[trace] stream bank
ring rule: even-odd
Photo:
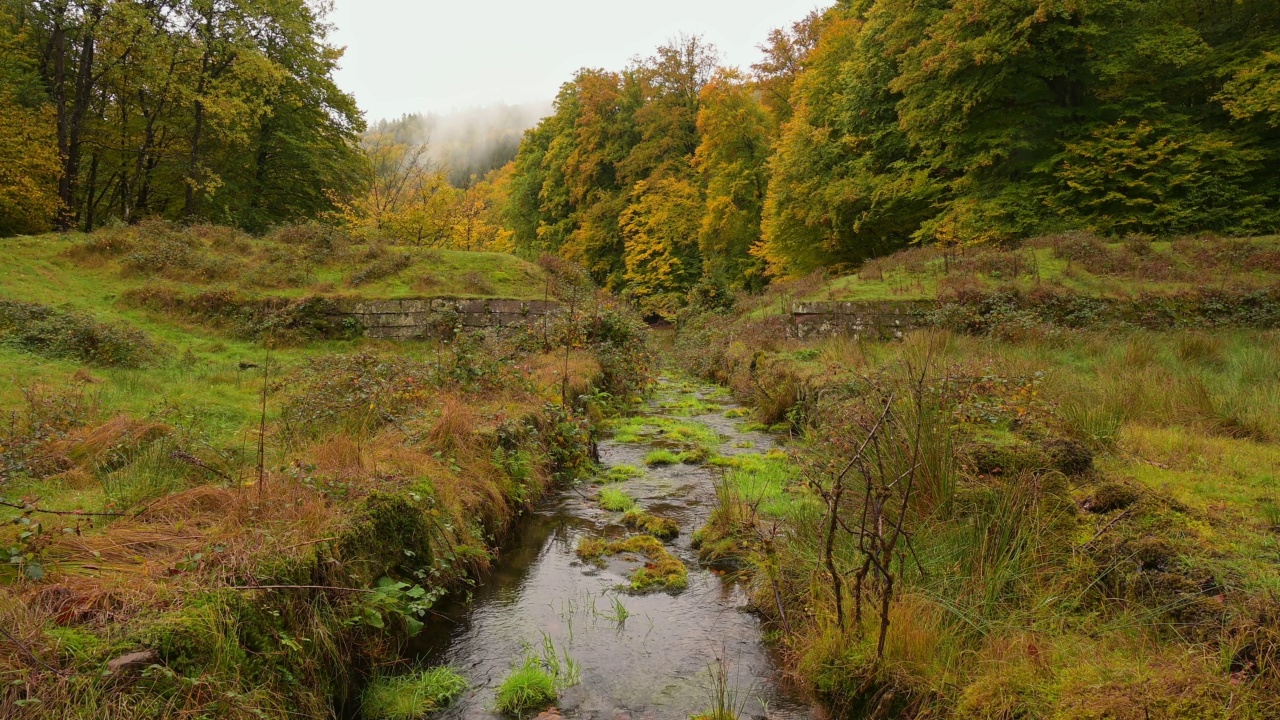
[[[716,505],[717,466],[693,460],[768,452],[776,447],[772,436],[740,427],[741,410],[713,386],[686,386],[664,377],[652,399],[634,416],[615,424],[614,432],[598,445],[604,483],[567,489],[537,508],[471,600],[436,608],[441,613],[417,641],[417,655],[428,664],[452,666],[466,677],[471,688],[436,718],[494,718],[495,689],[526,653],[548,640],[580,666],[581,682],[563,691],[558,708],[566,717],[583,719],[648,718],[665,720],[691,717],[707,711],[714,701],[712,673],[723,666],[742,717],[767,717],[782,720],[823,717],[821,709],[802,692],[786,683],[768,646],[760,619],[746,610],[747,597],[739,580],[699,563],[693,537]],[[688,571],[684,590],[637,593],[629,589],[634,572],[646,559],[623,552],[595,563],[578,556],[583,540],[618,540],[633,534],[623,523],[624,513],[602,509],[599,496],[604,488],[634,499],[636,509],[676,522],[680,532],[664,546]],[[686,462],[645,465],[660,450],[684,450]]]

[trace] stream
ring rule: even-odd
[[[683,720],[712,708],[712,671],[722,662],[743,718],[797,719],[826,717],[816,702],[785,682],[765,638],[760,620],[745,609],[748,599],[740,582],[700,564],[690,539],[715,507],[714,468],[708,465],[676,464],[645,468],[644,459],[654,445],[606,438],[598,446],[603,469],[627,464],[645,471],[641,476],[608,485],[626,491],[644,511],[678,522],[680,535],[665,546],[688,567],[688,588],[676,593],[660,591],[639,595],[627,592],[628,575],[640,562],[624,554],[599,565],[582,561],[574,552],[582,538],[620,539],[632,533],[621,523],[622,513],[602,510],[595,497],[601,486],[586,484],[557,493],[527,518],[468,603],[450,602],[437,608],[443,615],[425,629],[417,650],[420,659],[430,665],[448,664],[466,676],[471,688],[436,718],[500,718],[493,710],[496,688],[529,651],[541,652],[545,637],[580,666],[581,682],[562,691],[558,710],[565,718]],[[651,400],[638,412],[642,418],[669,418],[698,423],[719,433],[719,454],[766,453],[776,445],[770,434],[740,430],[741,420],[726,417],[726,411],[738,408],[710,386],[686,386],[665,377]],[[676,415],[671,405],[684,401],[686,412]],[[625,607],[626,619],[620,619],[615,600]]]

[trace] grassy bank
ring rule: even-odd
[[[729,385],[755,407],[754,423],[779,424],[795,437],[789,460],[763,460],[727,469],[714,518],[698,533],[704,557],[738,560],[753,581],[755,604],[767,617],[794,675],[846,710],[870,717],[1025,718],[1267,718],[1280,712],[1280,524],[1276,478],[1280,467],[1280,339],[1276,333],[1241,329],[1149,331],[1119,323],[1076,328],[1034,322],[1014,333],[1003,323],[966,332],[919,331],[898,342],[862,342],[842,337],[809,342],[785,341],[770,320],[719,315],[689,321],[677,349],[686,368]]]
[[[565,313],[536,335],[464,336],[447,343],[396,344],[292,334],[277,344],[269,331],[257,343],[234,329],[186,323],[118,301],[129,288],[155,283],[200,290],[206,284],[165,268],[140,273],[125,267],[135,255],[164,254],[177,242],[203,261],[240,262],[217,243],[184,245],[187,239],[224,230],[183,230],[181,240],[143,228],[126,231],[128,251],[98,249],[118,236],[6,240],[7,272],[0,286],[0,362],[7,370],[0,397],[7,418],[0,432],[0,550],[0,683],[0,715],[7,717],[330,717],[360,710],[360,688],[376,676],[379,688],[422,685],[392,679],[409,670],[399,657],[405,640],[430,621],[432,603],[483,574],[510,524],[555,484],[584,473],[590,466],[591,424],[615,397],[630,397],[642,389],[651,365],[641,326],[602,297],[595,297],[590,312]],[[283,239],[251,240],[242,267],[216,282],[240,283],[273,244],[303,252]],[[540,293],[578,282],[563,272],[539,284]],[[397,704],[383,692],[365,712]],[[516,261],[472,256],[472,265]]]
[[[1207,286],[1253,290],[1272,287],[1280,280],[1280,238],[1273,236],[1251,238],[1191,237],[1163,241],[1139,233],[1120,240],[1078,232],[1033,239],[1017,247],[978,246],[949,249],[933,245],[917,247],[864,263],[856,272],[832,277],[817,276],[782,284],[773,291],[796,300],[895,300],[933,299],[958,291],[990,290],[1013,286],[1025,290],[1045,284],[1097,298],[1125,298],[1137,292],[1175,295]]]

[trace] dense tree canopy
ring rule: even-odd
[[[604,286],[629,296],[650,315],[670,317],[692,297],[703,301],[761,288],[771,277],[850,265],[916,242],[956,245],[999,242],[1074,228],[1109,234],[1261,233],[1280,223],[1280,5],[1273,0],[843,0],[763,39],[763,59],[747,71],[720,67],[716,50],[698,37],[679,37],[621,70],[583,69],[561,88],[551,115],[527,132],[509,165],[515,115],[483,127],[474,122],[433,150],[426,145],[443,120],[413,115],[366,129],[353,99],[332,81],[341,52],[327,42],[326,3],[309,0],[0,0],[0,235],[135,221],[149,215],[223,222],[254,230],[297,219],[335,219],[394,241],[463,248],[550,252],[580,263]]]
[[[1260,232],[1277,226],[1275,165],[1280,145],[1275,123],[1280,5],[1266,0],[936,0],[845,1],[828,13],[822,36],[796,86],[795,113],[777,141],[762,249],[775,271],[793,271],[858,260],[910,241],[965,243],[1004,240],[1062,228],[1087,228],[1106,233]]]
[[[5,0],[0,22],[4,69],[0,74],[0,147],[24,158],[22,166],[4,162],[0,177],[0,232],[33,231],[47,226],[92,228],[108,220],[131,222],[148,215],[217,220],[253,229],[332,211],[336,201],[363,187],[368,168],[355,142],[364,124],[353,98],[336,87],[332,77],[341,53],[326,42],[325,5],[288,0]]]
[[[626,292],[651,314],[670,315],[680,306],[689,290],[708,274],[742,287],[759,283],[761,272],[748,250],[758,236],[771,122],[754,89],[736,72],[718,70],[715,50],[699,38],[681,38],[619,73],[586,69],[560,90],[555,113],[527,134],[514,164],[508,213],[518,249],[559,253],[584,264],[597,279],[613,289]]]
[[[715,53],[696,39],[683,39],[620,72],[584,70],[562,89],[554,114],[526,136],[513,171],[509,215],[518,248],[556,252],[585,263],[598,279],[630,292],[657,314],[669,314],[673,299],[703,281],[736,288],[758,287],[765,277],[856,263],[915,242],[958,244],[1007,241],[1040,233],[1079,228],[1114,234],[1262,233],[1280,227],[1280,180],[1273,171],[1280,159],[1280,5],[1270,0],[846,0],[769,36],[751,76],[715,68]]]

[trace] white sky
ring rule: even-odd
[[[719,48],[723,63],[745,68],[759,58],[758,47],[772,28],[791,25],[812,10],[830,3],[825,0],[475,0],[336,0],[331,19],[337,27],[331,41],[348,49],[337,77],[341,87],[353,93],[370,121],[415,112],[444,112],[502,102],[510,104],[552,100],[560,85],[581,67],[623,68],[633,56],[649,56],[658,45],[680,33],[699,34]]]

